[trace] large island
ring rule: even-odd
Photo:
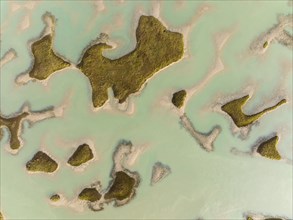
[[[159,20],[152,16],[146,16],[142,15],[139,20],[136,35],[137,43],[135,49],[129,53],[117,59],[113,60],[103,56],[103,51],[113,47],[102,41],[92,43],[85,49],[77,66],[85,76],[89,79],[92,89],[92,100],[94,107],[98,107],[103,106],[108,99],[108,88],[112,89],[115,97],[121,103],[125,102],[129,95],[138,92],[146,82],[151,77],[160,70],[181,59],[184,53],[184,49],[183,34],[169,31]],[[56,72],[70,66],[70,63],[56,53],[53,49],[54,31],[54,27],[51,27],[51,33],[47,33],[32,44],[32,52],[34,59],[33,64],[28,74],[30,78],[44,80]],[[55,18],[51,15],[49,15],[52,24],[55,25]]]

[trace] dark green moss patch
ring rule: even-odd
[[[137,45],[133,51],[117,59],[113,60],[104,57],[102,53],[104,49],[109,49],[112,47],[104,43],[99,43],[88,48],[85,52],[80,62],[77,66],[89,79],[92,89],[92,99],[94,107],[102,106],[108,99],[107,89],[112,87],[115,96],[119,101],[119,103],[123,103],[131,93],[138,92],[144,83],[157,72],[161,69],[182,58],[184,51],[183,35],[179,33],[168,31],[159,20],[152,16],[141,16],[138,25],[136,32]]]
[[[65,61],[54,53],[52,43],[52,35],[50,34],[45,36],[39,40],[33,43],[31,47],[34,58],[34,62],[33,67],[29,73],[30,77],[35,78],[41,80],[43,80],[50,76],[53,73],[57,71],[67,67],[70,66],[70,63]]]
[[[18,136],[19,130],[21,126],[21,120],[25,118],[28,114],[29,113],[25,112],[14,117],[8,118],[7,118],[0,116],[0,140],[2,139],[3,135],[2,127],[5,126],[7,127],[10,133],[10,148],[14,150],[20,149],[19,148],[21,144]]]
[[[41,151],[38,151],[33,157],[30,161],[27,162],[26,167],[28,171],[35,172],[44,172],[49,173],[53,172],[58,168],[58,164],[50,157],[45,153]]]
[[[285,99],[284,99],[279,102],[275,105],[264,110],[258,113],[251,115],[247,115],[243,113],[242,108],[248,100],[249,99],[249,95],[240,98],[227,103],[220,108],[229,115],[232,119],[238,128],[239,127],[244,127],[253,123],[256,121],[266,113],[273,110],[279,106],[287,102],[286,101]]]
[[[271,217],[273,218],[264,218],[264,220],[285,220],[282,218],[275,218]],[[255,220],[253,218],[248,216],[246,219],[247,220]]]
[[[279,153],[276,148],[278,141],[278,136],[275,136],[271,138],[270,139],[265,141],[261,143],[257,149],[257,152],[262,156],[270,159],[279,160],[281,159],[281,155]]]
[[[4,135],[3,132],[2,128],[1,127],[2,123],[1,121],[0,130],[0,141],[1,141]],[[1,120],[1,119],[0,118],[0,120]]]
[[[262,216],[261,219],[266,220],[284,220],[287,218],[275,217],[268,217]],[[248,216],[247,215],[246,220],[254,220],[254,217],[250,216]],[[260,217],[259,217],[256,219],[260,219]]]
[[[105,199],[109,200],[113,199],[122,200],[126,199],[130,197],[134,189],[134,187],[136,183],[135,179],[129,176],[129,175],[122,171],[118,171],[120,172],[116,172],[114,181],[113,182],[110,188],[106,194],[104,196]]]
[[[285,219],[279,218],[266,218],[263,220],[283,220]]]
[[[79,199],[88,201],[93,202],[97,201],[101,198],[101,194],[94,188],[86,188],[81,191],[81,192],[78,196]]]
[[[56,202],[60,200],[60,195],[56,194],[55,194],[51,196],[50,199],[51,201]]]
[[[267,41],[263,44],[263,48],[267,48],[269,43]]]
[[[72,166],[79,166],[84,163],[92,159],[93,159],[94,156],[90,147],[86,144],[81,144],[83,145],[80,145],[70,158],[69,157],[68,164],[70,164]]]
[[[187,94],[185,90],[181,90],[179,91],[174,93],[172,98],[172,102],[177,108],[181,108],[184,104],[185,99]]]

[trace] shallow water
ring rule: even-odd
[[[292,164],[255,157],[234,155],[230,151],[232,147],[248,152],[259,137],[267,136],[276,131],[280,134],[279,151],[284,158],[292,159],[292,66],[292,51],[278,44],[272,44],[264,56],[256,56],[248,54],[250,44],[257,36],[277,23],[277,14],[287,14],[293,11],[286,1],[210,1],[204,3],[211,6],[211,10],[202,16],[190,31],[186,47],[188,56],[179,62],[163,70],[149,81],[141,93],[130,98],[135,106],[135,113],[130,116],[121,112],[102,110],[93,113],[91,106],[91,90],[88,79],[77,70],[68,69],[52,76],[48,82],[47,88],[38,82],[31,82],[24,86],[15,86],[15,77],[28,69],[31,63],[31,54],[27,44],[29,40],[38,38],[44,27],[41,17],[47,10],[57,18],[55,45],[56,51],[74,63],[78,62],[83,49],[102,32],[109,33],[111,41],[118,43],[117,48],[104,54],[115,59],[135,48],[135,30],[139,11],[147,15],[151,14],[153,6],[149,1],[126,1],[122,3],[115,1],[104,1],[105,10],[99,11],[93,2],[75,1],[45,1],[37,3],[32,11],[25,6],[25,2],[13,2],[3,1],[1,5],[1,58],[11,47],[16,51],[17,57],[1,68],[1,113],[7,115],[17,112],[25,102],[29,102],[33,110],[41,110],[50,106],[58,107],[67,100],[68,104],[62,118],[55,118],[37,123],[32,127],[25,126],[23,136],[24,146],[16,157],[5,150],[9,136],[6,131],[1,146],[1,210],[6,219],[195,219],[201,217],[205,219],[243,219],[243,213],[250,212],[293,218],[292,209]],[[100,212],[85,211],[80,213],[68,207],[56,207],[49,204],[49,196],[53,193],[61,193],[68,199],[74,199],[82,188],[98,180],[102,183],[103,188],[107,188],[112,167],[112,153],[121,139],[131,140],[135,146],[148,145],[147,149],[130,169],[139,172],[142,179],[135,198],[128,204],[122,207],[114,208],[110,205]],[[190,99],[185,111],[198,131],[207,132],[216,124],[222,126],[222,132],[216,140],[214,152],[205,152],[185,130],[179,123],[179,117],[171,106],[162,104],[174,92],[180,89],[189,88],[199,83],[213,66],[216,55],[214,36],[218,33],[228,30],[235,30],[221,53],[225,69],[213,78],[205,88]],[[253,96],[243,110],[249,113],[272,104],[276,97],[286,97],[289,103],[262,117],[259,124],[253,127],[247,139],[243,140],[232,134],[230,128],[231,120],[223,114],[213,111],[212,107],[218,98],[225,98],[240,92],[248,86],[252,86],[254,90]],[[184,2],[166,1],[160,5],[160,19],[173,30],[178,30],[190,22],[195,13],[203,5],[200,1],[188,1]],[[99,160],[90,163],[84,172],[75,172],[65,163],[74,148],[86,139],[93,140]],[[28,174],[25,169],[25,164],[39,148],[48,151],[62,166],[55,175]],[[150,185],[152,166],[158,161],[170,165],[172,172],[166,179],[154,186]],[[25,15],[31,15],[29,28],[22,31],[18,28]],[[12,4],[17,4],[21,7],[13,12],[11,10]],[[289,70],[283,69],[286,62]]]

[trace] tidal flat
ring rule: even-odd
[[[153,166],[152,170],[151,185],[154,185],[159,182],[163,179],[167,177],[170,173],[171,175],[171,168],[167,165],[160,162],[156,162]]]
[[[50,196],[50,200],[53,202],[55,202],[59,201],[61,197],[60,196],[59,194],[54,194]]]
[[[280,44],[289,49],[293,49],[293,36],[289,31],[288,33],[287,28],[293,27],[293,15],[291,14],[283,15],[285,14],[279,14],[278,17],[278,23],[274,25],[265,32],[261,34],[251,43],[250,48],[253,52],[257,54],[261,54],[265,53],[269,46],[274,43],[276,42]]]

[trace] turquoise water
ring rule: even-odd
[[[30,51],[27,42],[38,37],[45,26],[40,18],[47,10],[57,18],[55,50],[75,64],[78,60],[82,51],[101,32],[107,32],[118,47],[104,54],[112,58],[118,57],[132,50],[135,46],[136,12],[140,10],[147,15],[152,12],[152,3],[148,1],[126,1],[122,3],[115,1],[104,1],[105,11],[98,11],[93,2],[45,1],[38,3],[32,11],[24,7],[25,2],[14,2],[21,6],[17,11],[11,12],[13,2],[1,1],[1,57],[12,47],[16,52],[17,57],[1,69],[1,113],[7,115],[17,112],[24,102],[28,101],[34,110],[40,110],[49,106],[59,107],[65,100],[69,101],[62,118],[56,118],[40,122],[29,128],[25,126],[23,137],[25,143],[18,155],[12,155],[3,148],[8,138],[7,132],[1,143],[1,211],[7,219],[195,219],[199,217],[206,219],[243,219],[243,213],[251,212],[292,217],[292,165],[281,162],[246,156],[237,156],[230,153],[231,147],[248,152],[258,138],[278,131],[281,137],[278,147],[281,155],[292,160],[292,57],[292,51],[274,43],[263,57],[246,55],[251,42],[261,33],[277,22],[277,13],[289,14],[292,10],[285,1],[211,1],[203,3],[211,6],[211,10],[206,13],[191,30],[186,47],[189,57],[163,70],[150,81],[140,95],[131,98],[135,105],[135,113],[131,116],[118,112],[103,110],[94,113],[91,108],[91,90],[88,80],[77,70],[65,70],[51,77],[46,88],[40,82],[31,82],[24,86],[17,86],[14,82],[15,77],[29,68],[31,61]],[[56,207],[49,204],[48,197],[53,193],[61,193],[68,199],[74,199],[82,188],[98,180],[102,183],[103,188],[107,188],[112,167],[112,154],[120,139],[131,140],[136,147],[145,144],[149,146],[130,170],[139,172],[142,179],[135,198],[127,205],[115,209],[110,204],[101,212],[92,212],[88,210],[79,213],[69,207]],[[236,29],[222,52],[222,57],[225,69],[211,80],[209,84],[189,101],[185,111],[199,131],[208,132],[216,123],[224,129],[215,142],[215,151],[210,153],[203,151],[190,135],[179,125],[179,118],[170,107],[160,104],[164,97],[169,96],[178,89],[189,88],[197,84],[213,66],[215,57],[214,34],[231,29]],[[226,97],[240,91],[249,85],[255,87],[254,95],[245,108],[246,112],[253,111],[276,96],[285,94],[290,103],[263,117],[258,126],[254,126],[247,140],[243,141],[231,133],[229,120],[221,114],[210,109],[217,97]],[[161,4],[160,17],[171,29],[179,28],[189,23],[198,8],[204,4],[199,1],[188,1],[181,3],[173,1],[166,1]],[[92,139],[99,159],[92,163],[82,172],[76,172],[66,165],[66,161],[72,151],[84,139]],[[25,164],[38,149],[45,149],[61,164],[60,169],[55,175],[28,175],[25,169]],[[157,160],[172,167],[172,174],[155,186],[150,186],[152,166]],[[29,28],[23,31],[19,30],[20,23],[27,14],[31,16]],[[283,63],[289,63],[289,71],[284,70]]]

